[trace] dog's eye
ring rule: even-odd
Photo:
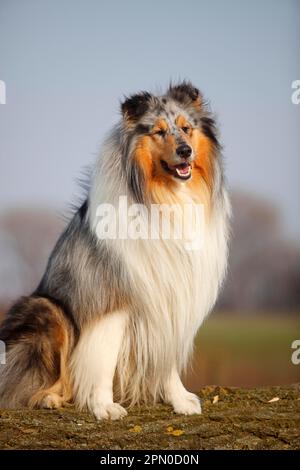
[[[166,132],[164,129],[160,129],[156,131],[155,134],[158,135],[163,136],[167,133]]]
[[[183,128],[182,126],[182,131],[187,134],[189,133],[190,128],[188,126],[184,126]]]

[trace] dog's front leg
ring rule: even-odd
[[[173,406],[175,413],[184,414],[184,415],[201,414],[201,406],[199,398],[194,394],[186,390],[181,380],[177,371],[176,367],[174,367],[171,372],[165,383],[164,390],[165,401]]]
[[[86,330],[82,332],[80,339],[73,356],[72,362],[72,366],[75,394],[75,400],[80,407],[87,406],[97,419],[110,419],[115,420],[124,417],[127,413],[125,409],[118,404],[113,402],[113,381],[119,352],[125,329],[127,318],[127,312],[123,311],[117,311],[117,312],[106,314],[93,324],[88,326]]]

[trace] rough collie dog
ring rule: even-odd
[[[7,347],[6,364],[0,368],[0,407],[33,407],[56,408],[71,400],[80,408],[87,406],[98,419],[117,419],[127,415],[124,406],[145,402],[163,401],[172,405],[175,412],[188,415],[202,413],[198,397],[185,389],[180,378],[187,364],[198,328],[214,305],[226,268],[230,207],[224,181],[220,149],[214,121],[199,91],[188,82],[171,86],[164,95],[158,97],[146,92],[131,96],[122,103],[122,119],[105,141],[91,179],[86,200],[77,211],[55,246],[40,284],[32,295],[20,299],[9,311],[1,327],[0,337]],[[120,196],[126,196],[128,203],[150,208],[154,204],[172,205],[179,214],[186,204],[203,206],[202,242],[199,250],[187,249],[185,237],[101,237],[97,233],[98,207],[105,203],[117,209]],[[119,210],[117,221],[120,226],[126,222]],[[156,231],[160,234],[159,222]]]

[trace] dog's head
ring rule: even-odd
[[[121,105],[125,132],[129,142],[129,157],[132,164],[137,165],[148,188],[158,185],[163,185],[175,189],[180,184],[186,184],[190,187],[200,182],[200,178],[207,185],[211,187],[213,183],[213,160],[219,146],[216,135],[215,125],[207,110],[201,92],[190,83],[184,82],[178,85],[170,86],[166,94],[161,96],[155,96],[147,92],[141,92],[126,99]]]

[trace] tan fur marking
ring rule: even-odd
[[[213,166],[212,162],[213,154],[213,149],[212,144],[209,138],[204,135],[199,129],[195,129],[191,139],[195,153],[196,157],[194,163],[194,167],[197,168],[208,186],[211,190],[213,183]]]

